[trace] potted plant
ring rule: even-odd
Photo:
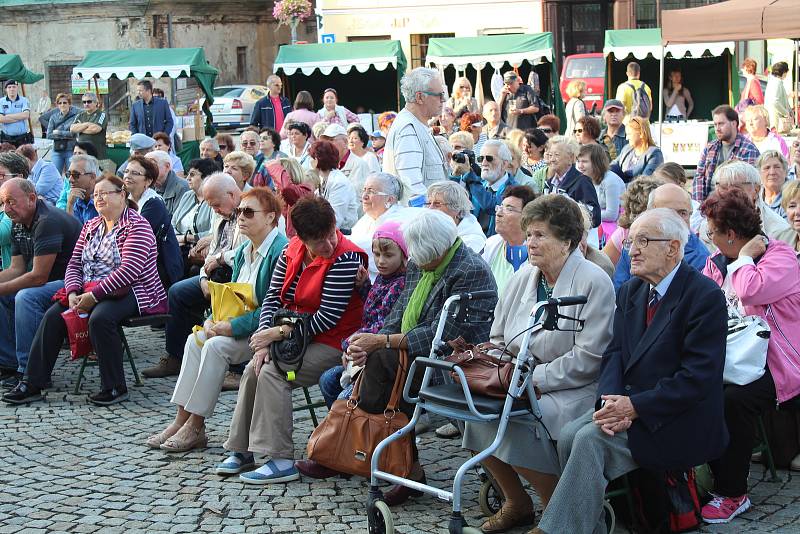
[[[309,0],[282,0],[274,3],[273,16],[279,23],[279,25],[289,25],[291,30],[291,41],[293,45],[297,42],[297,27],[299,23],[308,19],[313,16],[313,6]]]

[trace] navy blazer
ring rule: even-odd
[[[634,459],[640,466],[650,469],[687,469],[721,457],[727,446],[729,437],[724,418],[723,374],[727,329],[727,313],[724,295],[716,283],[682,261],[650,325],[646,328],[646,309],[650,288],[648,283],[635,277],[622,286],[618,294],[611,341],[603,357],[598,388],[598,409],[601,395],[615,394],[629,396],[638,416],[628,431],[628,445]]]
[[[255,105],[250,120],[250,125],[262,128],[271,128],[276,129],[275,120],[275,115],[272,102],[269,95],[258,100]],[[288,98],[281,95],[280,98],[284,119],[292,110],[292,106]]]
[[[164,202],[160,197],[156,196],[148,200],[141,209],[140,213],[149,223],[156,238],[157,252],[157,264],[159,276],[166,291],[173,284],[182,279],[184,270],[183,261],[178,243],[171,222],[171,218]]]
[[[595,188],[590,178],[578,171],[573,164],[569,169],[558,187],[559,191],[552,191],[552,181],[547,181],[547,193],[554,193],[563,192],[576,201],[585,205],[590,208],[592,219],[592,228],[598,227],[601,223],[601,210]]]
[[[152,134],[162,132],[171,135],[174,123],[167,100],[154,96],[152,101],[153,105],[153,129]],[[132,134],[139,133],[146,134],[143,102],[140,98],[132,104],[129,125],[129,129]]]

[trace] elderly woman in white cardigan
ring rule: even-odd
[[[588,297],[587,303],[570,309],[570,315],[585,321],[583,331],[540,331],[527,348],[535,363],[531,378],[541,394],[542,422],[537,422],[532,416],[512,419],[499,448],[483,464],[500,486],[506,499],[502,509],[482,525],[482,532],[499,532],[532,523],[533,506],[520,481],[520,475],[531,484],[546,507],[558,480],[559,462],[555,444],[564,426],[590,408],[594,403],[602,355],[610,340],[615,302],[613,284],[604,271],[584,258],[579,247],[584,232],[582,215],[577,203],[560,195],[546,195],[527,204],[523,210],[521,223],[527,234],[529,264],[523,266],[512,277],[497,305],[490,340],[515,355],[519,354],[521,334],[527,326],[527,318],[535,303],[553,297],[584,295]],[[479,452],[488,447],[497,434],[497,423],[468,423],[465,430],[463,447]]]

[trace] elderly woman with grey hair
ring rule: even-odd
[[[404,194],[401,200],[404,204],[416,197],[424,197],[427,188],[430,184],[448,179],[449,173],[441,151],[427,127],[427,121],[440,114],[445,97],[444,87],[441,75],[436,69],[420,67],[408,72],[401,80],[401,91],[406,102],[405,108],[398,113],[388,134],[383,155],[383,170],[400,178],[404,186]]]
[[[592,216],[592,227],[596,229],[601,223],[601,210],[596,191],[591,178],[577,170],[575,165],[580,146],[572,136],[554,136],[548,141],[545,151],[545,158],[548,163],[547,173],[548,177],[545,187],[545,192],[566,195],[579,203],[586,205]]]
[[[483,464],[498,483],[506,500],[499,512],[485,521],[481,528],[483,532],[500,532],[532,523],[534,514],[533,506],[520,481],[520,475],[531,484],[546,508],[558,480],[559,461],[555,443],[565,425],[591,408],[594,404],[602,356],[611,338],[615,302],[613,286],[609,276],[598,266],[584,258],[579,247],[584,234],[583,216],[577,203],[560,195],[550,194],[528,203],[522,210],[521,224],[527,236],[528,262],[514,274],[503,292],[495,310],[489,341],[504,349],[503,354],[517,355],[525,349],[532,358],[532,380],[540,392],[541,419],[537,421],[533,416],[512,419],[499,447]],[[588,296],[586,304],[570,309],[573,315],[585,325],[580,331],[542,331],[532,338],[528,347],[521,347],[520,342],[534,303],[554,297],[578,296]],[[467,422],[465,429],[463,446],[473,452],[487,449],[497,436],[497,422],[479,423]]]
[[[409,360],[429,354],[436,328],[445,300],[454,294],[497,289],[489,266],[459,238],[452,218],[436,210],[425,210],[405,225],[403,233],[408,249],[409,259],[405,288],[378,334],[359,333],[351,336],[347,354],[355,365],[365,365],[361,386],[359,407],[370,413],[384,413],[398,369],[399,349],[407,349]],[[452,317],[448,317],[442,336],[442,340],[453,340],[461,337],[472,344],[484,341],[489,336],[488,325],[459,323]],[[391,506],[403,503],[410,497],[420,495],[418,491],[397,485],[385,493],[385,502]],[[420,463],[416,462],[409,477],[417,480],[426,480]],[[475,306],[488,311],[494,307],[496,298],[476,301]],[[402,401],[399,409],[410,416],[413,410],[412,406]],[[422,374],[414,377],[412,391],[418,389]],[[414,446],[414,458],[418,457]]]
[[[425,207],[445,213],[453,220],[457,228],[457,234],[468,247],[479,254],[483,251],[486,241],[486,237],[479,222],[471,212],[473,206],[463,187],[455,181],[434,183],[428,187]]]
[[[752,200],[758,208],[760,213],[763,233],[771,239],[777,239],[792,245],[795,234],[786,220],[770,208],[763,200],[761,195],[762,179],[757,168],[745,162],[732,160],[719,166],[714,174],[713,180],[714,190],[723,191],[733,188],[742,189]],[[699,237],[711,253],[716,252],[717,248],[709,232],[707,220],[703,218],[699,228]]]
[[[788,162],[779,150],[767,150],[762,152],[755,165],[759,172],[761,179],[762,190],[760,197],[771,210],[785,219],[786,213],[782,206],[782,189],[787,180]]]
[[[402,196],[403,186],[396,176],[383,172],[377,172],[369,174],[364,183],[364,189],[360,192],[361,206],[364,214],[351,229],[350,239],[367,253],[369,257],[369,275],[373,281],[377,275],[377,271],[372,253],[372,241],[375,230],[384,222],[391,220],[399,220],[408,213],[398,203],[398,199]]]

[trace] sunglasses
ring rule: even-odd
[[[574,133],[577,134],[582,134],[584,130],[581,128],[576,128],[575,130],[574,128]]]
[[[241,144],[243,146],[257,146],[258,143],[255,141],[242,141]]]
[[[82,100],[82,104],[87,105],[87,104],[91,104],[95,101],[91,100]]]
[[[247,219],[252,219],[256,213],[265,211],[263,210],[255,210],[249,207],[243,208],[235,208],[233,211],[233,215],[237,218],[243,215]]]
[[[492,163],[494,161],[495,157],[491,155],[481,155],[476,158],[476,159],[478,163],[482,163],[485,159],[488,163]]]
[[[58,105],[67,105],[71,104],[67,101],[61,101],[56,104]]]
[[[554,131],[550,128],[544,128],[540,127],[539,130],[544,133],[547,134],[551,133]]]

